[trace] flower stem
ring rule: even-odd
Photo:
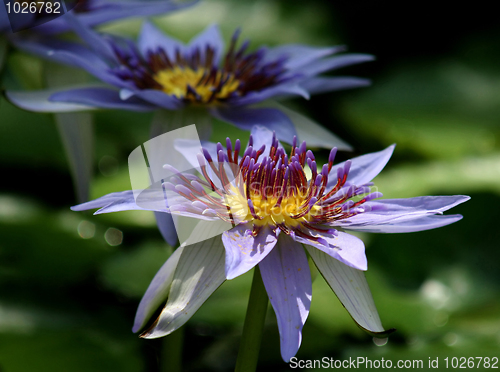
[[[252,372],[256,371],[263,330],[268,304],[268,296],[264,286],[258,266],[255,266],[251,291],[244,325],[243,332],[236,363],[235,372]]]
[[[162,341],[161,347],[160,368],[161,372],[182,372],[182,348],[184,336],[184,329],[185,328],[181,327],[171,334],[165,337]]]

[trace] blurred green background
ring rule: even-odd
[[[465,218],[454,225],[428,232],[389,235],[363,234],[369,262],[367,277],[384,326],[398,328],[386,345],[378,346],[357,327],[320,276],[313,282],[313,300],[298,359],[366,357],[371,359],[422,360],[427,370],[429,358],[439,357],[443,369],[445,357],[500,357],[500,228],[500,74],[499,61],[500,29],[495,14],[477,3],[466,9],[454,9],[428,1],[414,5],[392,1],[239,1],[208,0],[191,9],[154,19],[163,29],[185,41],[213,22],[220,23],[226,42],[236,27],[242,27],[242,37],[251,39],[253,49],[261,44],[306,43],[317,45],[347,44],[351,52],[375,53],[378,61],[337,72],[373,79],[371,88],[332,93],[286,103],[324,125],[353,145],[356,154],[379,150],[397,142],[395,154],[383,173],[374,180],[386,198],[457,194],[469,194],[473,200],[452,210]],[[152,213],[128,212],[97,216],[69,211],[69,207],[77,203],[67,162],[53,116],[23,112],[2,99],[0,103],[0,321],[0,372],[160,371],[168,344],[165,340],[142,340],[130,331],[137,304],[155,273],[172,251],[157,231]],[[250,273],[224,284],[184,327],[184,371],[228,371],[233,370],[252,277]],[[91,198],[130,188],[127,165],[128,153],[148,139],[151,114],[105,111],[94,113],[95,153]],[[32,89],[44,86],[43,74],[47,64],[12,50],[2,76],[4,88]],[[291,368],[281,360],[275,315],[269,308],[258,370],[287,371]],[[141,20],[127,20],[102,27],[105,31],[133,36],[140,29]],[[219,122],[213,140],[245,134]],[[353,155],[341,153],[341,160]],[[318,152],[325,159],[329,152]]]

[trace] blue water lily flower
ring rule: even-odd
[[[275,131],[279,139],[290,143],[297,132],[293,124],[294,114],[275,107],[250,107],[268,100],[297,96],[308,98],[313,94],[369,85],[369,81],[363,78],[322,76],[320,74],[353,64],[373,60],[372,56],[364,54],[351,54],[337,55],[345,47],[314,47],[302,45],[285,45],[272,48],[262,47],[251,53],[248,40],[238,47],[239,30],[232,38],[226,51],[217,25],[210,26],[186,45],[163,33],[149,22],[144,23],[137,42],[114,36],[101,35],[76,22],[71,23],[86,45],[47,39],[31,40],[21,39],[16,41],[17,47],[48,59],[84,69],[106,84],[46,92],[8,92],[7,96],[14,104],[29,110],[47,112],[81,110],[87,108],[102,108],[147,111],[159,109],[180,110],[187,107],[202,108],[210,115],[249,131],[254,124],[261,124]],[[308,131],[321,131],[317,136],[322,146],[329,133],[307,123],[308,127],[298,134],[300,139],[306,139]]]
[[[394,146],[378,152],[365,155],[334,165],[336,149],[331,150],[328,162],[318,170],[314,155],[303,142],[300,146],[294,142],[288,155],[268,129],[258,126],[253,128],[248,147],[242,151],[239,139],[234,144],[228,139],[225,148],[220,144],[207,146],[195,157],[190,148],[179,148],[192,163],[196,159],[202,176],[178,173],[163,186],[176,195],[169,209],[161,202],[158,207],[146,207],[135,201],[133,191],[114,193],[72,208],[76,211],[99,208],[96,214],[127,210],[146,209],[192,217],[208,221],[229,221],[236,225],[219,236],[191,245],[181,245],[158,272],[141,300],[136,316],[133,332],[143,331],[142,338],[154,338],[168,335],[183,325],[224,281],[242,275],[258,264],[269,299],[277,316],[283,360],[289,361],[299,349],[303,326],[308,316],[312,295],[312,285],[306,251],[325,279],[357,324],[371,334],[382,337],[391,332],[383,328],[363,272],[368,267],[362,240],[346,231],[389,233],[415,232],[445,226],[461,219],[462,215],[441,215],[445,211],[468,200],[469,196],[428,196],[403,199],[379,199],[383,194],[372,190],[371,180],[382,170],[392,154]],[[151,324],[150,319],[160,305],[164,309]],[[226,174],[230,168],[239,175],[233,179]]]

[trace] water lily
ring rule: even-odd
[[[357,324],[369,333],[382,337],[391,331],[383,328],[363,272],[368,267],[362,240],[346,231],[391,233],[414,232],[445,226],[461,219],[462,215],[441,215],[445,211],[468,200],[468,196],[427,196],[404,199],[380,199],[381,193],[372,190],[371,180],[382,170],[392,154],[394,146],[378,152],[365,155],[334,165],[336,149],[331,150],[327,163],[318,169],[314,155],[303,143],[299,145],[294,140],[289,155],[268,129],[255,126],[245,151],[238,140],[234,144],[228,139],[225,147],[220,144],[207,146],[194,156],[191,148],[181,145],[176,147],[201,170],[200,176],[178,172],[171,165],[166,165],[175,175],[162,186],[172,194],[167,207],[164,201],[146,205],[137,201],[133,191],[114,193],[72,208],[76,211],[99,208],[96,214],[127,210],[147,209],[186,216],[216,223],[221,220],[236,225],[222,234],[191,245],[183,244],[173,254],[155,276],[139,305],[133,331],[143,330],[141,337],[154,338],[168,335],[183,325],[224,281],[242,275],[258,265],[264,285],[277,318],[283,359],[288,362],[298,351],[302,336],[302,328],[308,316],[313,290],[306,251],[325,279]],[[164,306],[158,318],[149,322],[159,306]]]
[[[51,60],[84,69],[106,84],[36,92],[6,92],[11,102],[25,109],[46,112],[62,112],[101,108],[147,111],[162,109],[170,111],[178,111],[187,108],[200,109],[210,115],[249,131],[254,124],[263,125],[276,132],[279,139],[290,143],[297,133],[301,139],[306,139],[309,132],[316,132],[316,140],[322,147],[331,137],[326,130],[309,122],[301,123],[302,127],[296,130],[292,122],[303,122],[302,118],[280,108],[261,106],[269,100],[298,96],[308,98],[313,94],[369,85],[369,81],[363,78],[322,76],[321,74],[346,66],[372,60],[372,56],[364,54],[337,54],[345,50],[344,46],[324,47],[315,47],[303,45],[285,45],[272,48],[262,47],[254,51],[249,51],[249,41],[238,44],[239,31],[235,32],[226,51],[218,26],[210,26],[186,45],[162,32],[149,22],[144,23],[137,42],[118,37],[97,33],[71,17],[67,17],[86,45],[47,39],[17,39],[16,47]]]

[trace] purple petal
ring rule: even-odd
[[[267,128],[260,125],[252,126],[251,133],[253,140],[253,147],[258,150],[263,145],[265,145],[265,149],[261,156],[264,157],[270,156],[269,155],[273,140],[273,132]],[[280,143],[278,147],[282,147]]]
[[[356,88],[369,86],[371,83],[369,79],[360,78],[356,77],[347,77],[310,77],[301,81],[300,86],[311,94],[317,94],[336,91],[340,90]]]
[[[176,266],[167,302],[159,317],[148,330],[140,336],[146,338],[157,338],[170,334],[187,322],[215,290],[225,281],[224,262],[224,251],[220,237],[213,238],[184,248]]]
[[[234,106],[241,106],[255,104],[271,98],[279,99],[286,98],[292,98],[298,96],[308,99],[310,98],[310,93],[308,89],[305,89],[304,84],[295,81],[291,81],[293,82],[280,84],[258,91],[251,91],[244,96],[231,99],[230,103]]]
[[[312,246],[324,252],[332,257],[349,266],[356,269],[366,271],[367,269],[367,261],[365,253],[365,247],[363,241],[352,235],[339,231],[337,236],[335,236],[313,232],[312,234],[321,238],[329,244],[328,247],[312,239],[303,238],[296,236],[295,240],[301,243]]]
[[[168,95],[162,91],[151,89],[146,89],[142,90],[134,90],[134,96],[150,103],[161,108],[169,110],[176,110],[182,108],[184,105],[182,101],[176,97]]]
[[[185,8],[194,5],[198,1],[184,2],[181,3],[168,0],[154,1],[93,1],[92,5],[94,8],[91,12],[75,14],[79,21],[86,26],[93,26],[120,19],[147,16],[154,16]],[[60,17],[34,29],[34,31],[50,34],[67,31],[69,25],[60,18]]]
[[[276,234],[267,226],[260,231],[257,236],[252,236],[253,223],[246,224],[237,226],[230,230],[223,233],[222,239],[226,252],[226,263],[225,265],[226,279],[232,279],[245,273],[251,269],[267,256],[276,244],[277,240]]]
[[[91,29],[91,28],[83,24],[72,12],[69,12],[64,15],[66,22],[68,22],[75,33],[91,47],[96,53],[102,57],[106,58],[108,61],[118,63],[117,58],[109,42],[99,34]]]
[[[208,27],[191,41],[188,46],[190,50],[191,54],[198,48],[200,55],[204,59],[207,45],[214,49],[214,56],[213,65],[218,66],[220,61],[221,55],[224,49],[224,44],[218,25],[212,25]]]
[[[449,225],[462,219],[463,215],[447,215],[443,216],[439,215],[431,215],[410,220],[390,222],[383,224],[366,225],[349,227],[349,230],[377,233],[405,233],[423,231],[437,228]]]
[[[264,64],[284,57],[288,58],[283,66],[289,70],[297,69],[302,67],[307,64],[324,57],[344,50],[346,48],[342,46],[326,47],[315,47],[305,45],[291,44],[288,45],[280,46],[266,50]]]
[[[156,107],[133,96],[125,100],[120,98],[119,91],[112,89],[97,87],[92,87],[88,88],[83,88],[60,91],[51,95],[49,100],[53,102],[60,102],[73,103],[91,106],[99,108],[114,109],[120,109],[136,111],[151,111],[157,108]]]
[[[318,75],[325,72],[351,65],[370,61],[374,60],[374,56],[366,54],[344,54],[346,55],[337,56],[329,58],[316,61],[308,65],[307,68],[304,68],[304,75],[311,76]]]
[[[449,209],[470,199],[470,197],[462,195],[454,196],[426,196],[403,199],[389,199],[367,202],[366,204],[371,210],[354,216],[347,219],[335,222],[337,225],[347,229],[368,231],[373,229],[380,230],[379,225],[398,225],[430,215],[440,214]]]
[[[175,140],[174,147],[178,152],[180,152],[193,167],[199,169],[199,164],[197,154],[202,153],[200,147],[200,143],[203,148],[206,149],[212,158],[213,159],[217,159],[217,145],[214,143],[206,141],[191,140],[185,139],[179,139]],[[207,170],[212,170],[209,166]]]
[[[167,35],[161,31],[149,21],[143,23],[137,44],[140,51],[143,56],[147,56],[149,51],[156,52],[159,48],[163,48],[169,58],[174,59],[175,57],[176,50],[182,52],[185,50],[185,46],[179,41]]]
[[[367,154],[351,159],[351,165],[347,180],[349,182],[355,185],[361,185],[369,182],[376,177],[385,166],[391,157],[396,145],[392,145],[384,150],[377,152]],[[337,169],[345,166],[345,161],[332,167],[332,169],[329,174],[329,178],[327,186],[327,190],[331,188],[337,183]]]
[[[14,105],[29,111],[54,113],[61,112],[88,111],[97,109],[96,107],[80,104],[60,102],[55,102],[49,101],[49,97],[50,97],[59,90],[56,89],[49,89],[51,90],[32,91],[18,92],[6,91],[5,95],[8,101]]]
[[[342,263],[321,251],[307,246],[306,248],[318,269],[322,275],[356,323],[363,329],[375,336],[383,336],[394,331],[392,330],[384,331],[366,279],[363,271],[357,270]]]
[[[307,257],[301,245],[295,242],[285,234],[280,234],[277,246],[271,251],[265,259],[260,262],[259,266],[264,284],[277,318],[280,336],[281,352],[282,357],[286,363],[296,354],[301,344],[302,328],[308,316],[312,294],[311,277]]]
[[[71,210],[76,211],[80,211],[92,209],[100,208],[95,214],[103,213],[107,213],[119,211],[132,210],[141,210],[143,209],[136,204],[133,191],[129,190],[127,191],[117,192],[109,194],[94,200],[87,202],[71,207]]]
[[[158,307],[166,301],[169,293],[171,284],[173,280],[175,271],[184,248],[186,247],[178,247],[156,274],[141,300],[137,310],[132,331],[135,333],[144,327],[150,318],[156,311]]]
[[[171,214],[158,212],[154,212],[157,224],[161,234],[164,239],[169,245],[174,246],[176,245],[178,239],[177,234],[173,220]]]
[[[219,108],[212,111],[215,117],[231,123],[244,130],[251,130],[254,125],[262,125],[271,131],[275,131],[278,139],[292,144],[293,137],[296,133],[293,123],[290,120],[284,113],[277,109],[269,108]]]

